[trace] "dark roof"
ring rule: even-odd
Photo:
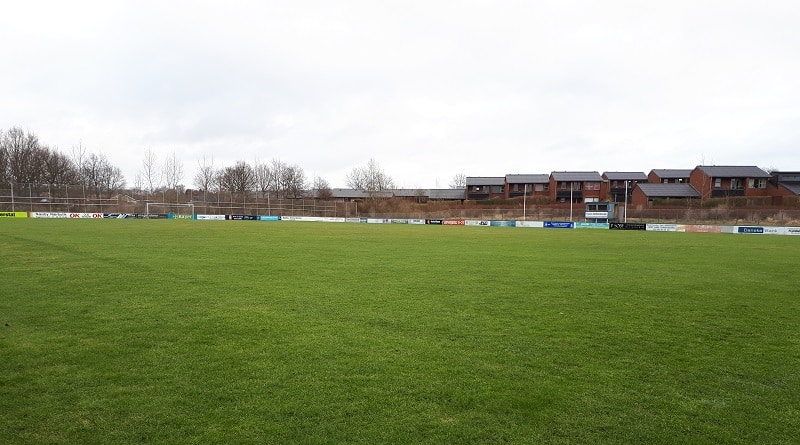
[[[511,184],[524,184],[545,183],[549,183],[549,174],[507,174],[506,177],[506,181]]]
[[[607,180],[628,181],[647,181],[648,178],[646,174],[642,172],[604,172],[602,176]]]
[[[795,182],[790,183],[786,182],[788,183],[781,183],[781,185],[791,192],[797,195],[800,195],[800,183],[793,183]]]
[[[375,198],[391,198],[394,194],[390,191],[386,190],[372,193],[371,195],[368,193],[361,190],[345,188],[335,188],[331,190],[331,196],[336,199],[365,199],[371,196]]]
[[[602,182],[602,178],[600,174],[596,171],[584,172],[578,172],[565,171],[561,172],[552,172],[551,174],[553,178],[557,181],[590,182]]]
[[[689,178],[691,174],[692,170],[690,169],[653,169],[650,173],[655,173],[658,177],[663,179],[684,178]]]
[[[698,166],[697,168],[703,171],[707,175],[711,177],[740,178],[771,178],[771,175],[758,167],[754,166]]]
[[[466,177],[466,186],[478,186],[505,185],[505,177]]]
[[[653,197],[662,198],[700,198],[699,192],[689,184],[681,183],[671,183],[667,184],[659,183],[640,183],[636,186],[647,196],[653,198]]]
[[[439,200],[465,200],[466,189],[462,188],[456,189],[432,189],[428,190],[428,195],[430,199]]]
[[[773,171],[771,175],[773,180],[779,183],[796,183],[794,182],[800,183],[800,172],[782,171]]]
[[[391,193],[395,197],[416,197],[427,196],[427,189],[388,189],[384,191]]]

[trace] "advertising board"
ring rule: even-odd
[[[722,229],[721,226],[703,225],[684,225],[683,230],[679,230],[681,226],[678,226],[678,231],[682,231],[693,233],[721,233]]]
[[[748,226],[737,226],[737,233],[744,234],[763,234],[764,232],[764,228],[762,227]]]
[[[200,214],[196,215],[196,220],[224,220],[226,219],[225,215],[207,215]]]
[[[612,230],[630,230],[643,231],[647,229],[647,225],[643,223],[610,223],[609,227],[611,231]]]
[[[581,222],[577,222],[575,226],[576,229],[603,229],[608,230],[609,228],[609,224],[607,223],[599,223]]]
[[[566,221],[545,221],[543,226],[544,228],[567,229],[571,229],[575,228],[574,222]]]
[[[487,227],[491,226],[490,225],[490,222],[487,220],[466,220],[465,223],[466,226]]]
[[[678,224],[646,224],[646,230],[649,231],[670,232],[674,232],[678,231]]]
[[[529,228],[543,228],[544,226],[544,222],[540,221],[517,221],[516,223],[516,227]]]
[[[457,219],[453,220],[443,220],[442,224],[444,225],[459,226],[464,226],[465,224],[465,220]]]
[[[27,218],[29,213],[25,212],[11,212],[3,211],[5,212],[0,212],[0,218]]]
[[[492,220],[494,221],[490,221],[490,226],[495,227],[515,227],[517,222],[513,221],[506,221],[502,220],[496,221]]]

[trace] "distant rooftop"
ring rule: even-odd
[[[506,177],[506,181],[510,184],[526,184],[545,183],[549,183],[549,174],[507,174]]]
[[[738,177],[743,178],[771,178],[771,175],[758,167],[754,166],[699,166],[697,167],[711,177],[727,177],[734,178]]]
[[[560,172],[552,172],[553,178],[557,181],[589,182],[602,182],[603,179],[600,174],[596,171],[585,171],[581,172],[575,171],[564,171]]]

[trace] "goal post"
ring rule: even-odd
[[[195,213],[194,203],[166,203],[146,202],[146,215],[155,214],[163,214],[174,215],[175,218],[179,218],[190,219],[194,217]]]

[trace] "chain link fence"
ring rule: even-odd
[[[315,199],[277,199],[265,194],[224,192],[214,193],[189,190],[181,193],[166,190],[153,193],[129,192],[94,194],[86,187],[79,185],[58,186],[35,184],[18,184],[0,188],[0,211],[39,212],[134,213],[138,214],[149,213],[202,214],[220,215],[224,214],[290,216],[459,219],[486,220],[583,221],[585,210],[581,203],[571,207],[557,204],[549,205],[538,204],[526,206],[512,204],[505,206],[476,202],[444,201],[422,203],[399,199],[358,202],[327,201]],[[630,207],[625,214],[628,222],[731,224],[735,223],[787,225],[800,225],[800,203],[782,208],[734,208],[723,206],[710,208],[700,207],[668,208],[664,207]],[[618,209],[618,220],[623,220],[622,209]]]

